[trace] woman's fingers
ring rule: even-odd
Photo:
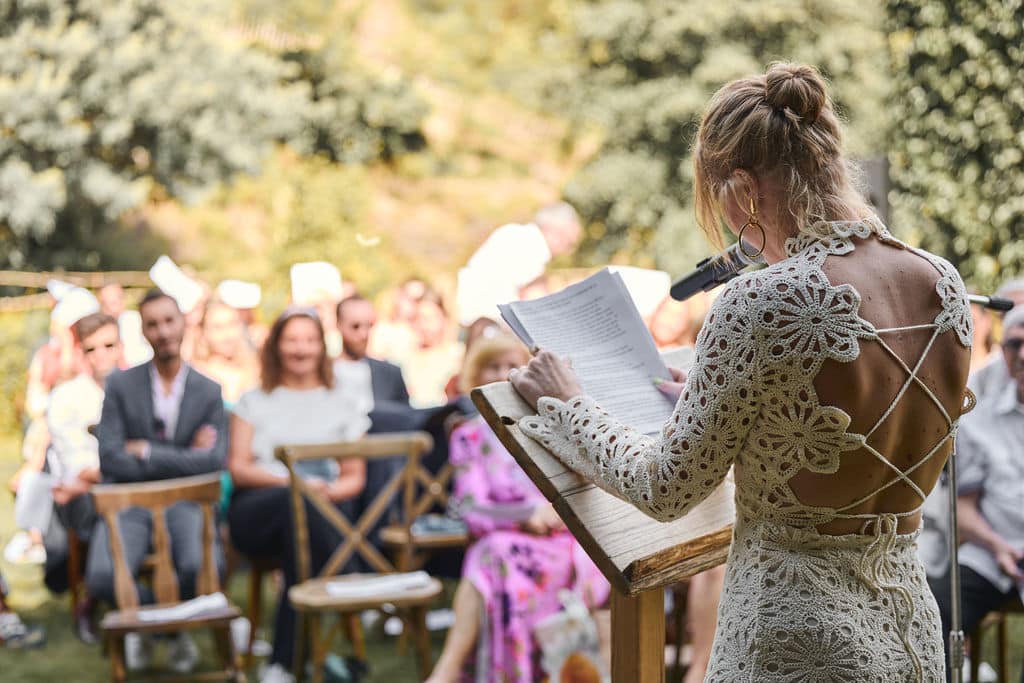
[[[655,383],[656,388],[665,396],[674,401],[678,400],[684,387],[684,383],[667,381],[663,381]]]

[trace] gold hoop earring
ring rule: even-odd
[[[740,250],[745,257],[751,260],[757,259],[763,254],[766,244],[766,234],[764,229],[757,217],[757,212],[754,197],[749,197],[749,209],[746,223],[741,228],[738,235],[738,242]],[[754,253],[749,252],[744,246],[745,242],[744,237],[745,231],[751,227],[756,227],[760,232],[762,240],[760,248]]]

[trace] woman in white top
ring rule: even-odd
[[[365,396],[334,382],[331,359],[327,356],[322,324],[313,308],[292,307],[286,310],[272,326],[261,357],[261,388],[242,394],[231,416],[228,468],[235,486],[228,513],[232,542],[240,552],[254,557],[281,557],[285,579],[277,610],[271,665],[263,680],[289,680],[294,641],[295,615],[288,602],[287,590],[297,579],[287,470],[274,457],[274,449],[283,444],[316,443],[358,439],[370,426]],[[300,471],[312,486],[320,489],[344,513],[350,516],[351,500],[363,490],[366,479],[366,464],[360,460],[306,462]],[[341,538],[311,507],[307,507],[309,537],[314,571],[323,565]]]

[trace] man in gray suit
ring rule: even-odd
[[[143,333],[155,352],[151,361],[108,377],[98,433],[100,468],[104,483],[142,482],[203,474],[221,470],[225,459],[227,435],[220,386],[188,366],[180,356],[186,321],[175,300],[160,290],[150,290],[139,305]],[[183,598],[193,597],[202,557],[202,517],[198,506],[180,503],[166,511],[166,522],[171,542],[173,559]],[[108,530],[101,521],[92,535],[86,569],[86,583],[91,596],[116,604]],[[152,519],[147,511],[133,507],[119,515],[124,552],[130,570],[135,578],[151,546]],[[177,640],[178,650],[167,657],[174,669],[187,672],[199,655],[188,638]],[[128,663],[143,667],[148,659],[145,642],[134,639],[126,643]],[[138,586],[141,601],[152,602],[152,594],[146,587]]]

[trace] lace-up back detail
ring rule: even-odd
[[[836,638],[878,628],[890,651],[880,680],[923,680],[935,654],[941,671],[941,643],[922,574],[912,557],[913,539],[896,534],[900,518],[917,513],[928,492],[914,480],[915,472],[949,452],[960,411],[951,411],[922,378],[922,369],[939,343],[948,351],[951,334],[965,351],[971,345],[971,319],[965,288],[954,267],[938,257],[914,249],[939,274],[934,288],[942,304],[934,320],[879,329],[860,316],[861,296],[851,284],[832,285],[823,268],[827,258],[852,253],[857,240],[873,239],[906,250],[877,220],[817,224],[786,244],[788,258],[763,270],[736,278],[717,299],[698,338],[695,362],[674,413],[658,438],[644,436],[616,422],[586,396],[563,402],[545,397],[538,403],[539,416],[521,421],[521,428],[586,477],[661,521],[679,518],[708,495],[736,463],[737,522],[727,588],[734,602],[746,595],[750,602],[731,615],[723,602],[716,645],[726,629],[736,658],[720,680],[792,680],[768,668],[756,675],[741,664],[755,646],[746,622],[752,610],[794,643],[805,637],[784,624],[793,616],[781,608],[799,588],[791,576],[813,566],[803,578],[825,592],[846,591],[872,605],[881,621],[852,625],[842,613],[857,610],[857,602],[835,602]],[[814,383],[826,361],[854,370],[865,346],[878,345],[869,369],[877,371],[882,356],[887,365],[881,372],[899,376],[892,396],[878,396],[872,411],[854,411],[861,433],[852,430],[850,413],[820,400]],[[881,435],[907,401],[925,401],[942,418],[942,434],[917,453],[899,453],[902,468],[886,451]],[[871,457],[885,476],[871,485],[851,483],[842,502],[816,505],[804,503],[791,486],[797,477],[828,477],[834,489],[842,465]],[[920,501],[910,509],[889,511],[874,500],[896,485],[908,486]],[[858,520],[861,534],[825,536],[816,529],[837,520]],[[899,354],[893,340],[911,335],[927,337],[918,355]],[[816,616],[807,618],[808,639],[822,635],[821,605]],[[929,642],[923,661],[911,643],[917,638]],[[761,586],[753,595],[740,577]],[[877,680],[873,677],[827,678],[823,680]],[[818,651],[825,645],[802,642],[802,647]],[[781,551],[776,561],[765,558]]]

